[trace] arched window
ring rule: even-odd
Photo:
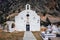
[[[13,22],[11,28],[14,28],[15,26],[15,24]]]

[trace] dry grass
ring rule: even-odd
[[[32,32],[34,36],[35,36],[37,40],[42,40],[41,35],[40,37],[40,32],[34,31],[36,32]]]
[[[0,40],[23,40],[24,32],[15,32],[9,33],[11,32],[3,32],[1,29],[0,32]],[[34,31],[36,32],[32,32],[36,38],[38,40],[42,40],[41,35],[40,37],[40,32]]]
[[[7,32],[4,32],[0,30],[1,31],[0,34],[0,40],[23,40],[24,32],[20,32],[14,33],[16,32],[11,33]]]

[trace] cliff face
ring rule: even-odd
[[[16,13],[16,11],[20,12],[20,11],[24,10],[24,8],[27,3],[31,5],[31,9],[36,11],[40,16],[46,16],[46,14],[48,14],[52,16],[52,17],[56,17],[60,18],[60,0],[0,0],[0,22],[2,20],[6,20],[6,17],[14,13]]]

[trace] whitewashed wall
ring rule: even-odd
[[[27,19],[26,15],[29,14],[30,15],[29,18],[30,30],[31,31],[40,31],[40,18],[35,11],[31,10],[25,10],[21,12],[15,17],[15,24],[16,28],[14,28],[18,31],[26,31],[26,25]],[[38,22],[38,20],[39,20],[39,21]]]

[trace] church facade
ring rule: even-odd
[[[15,17],[15,30],[18,31],[40,31],[40,16],[38,16],[36,12],[30,9],[30,5],[28,4],[26,4],[26,9],[21,12],[16,16]]]

